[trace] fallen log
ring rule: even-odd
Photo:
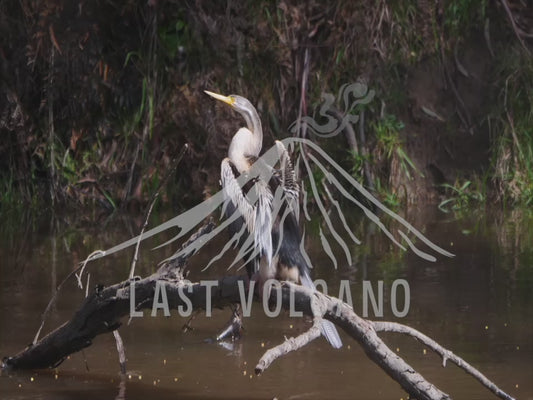
[[[207,284],[190,282],[183,278],[190,253],[165,261],[154,274],[144,278],[129,279],[120,283],[104,288],[98,286],[86,298],[70,321],[65,323],[12,357],[5,357],[2,362],[2,369],[39,369],[56,367],[71,354],[90,346],[97,335],[114,332],[122,323],[122,319],[144,309],[151,309],[164,290],[169,309],[181,310],[185,307],[208,310],[212,307],[219,308],[238,303],[244,304],[244,289],[247,283],[247,276],[229,276]],[[313,323],[309,330],[294,338],[287,339],[279,345],[266,351],[255,368],[256,375],[262,373],[276,360],[289,352],[298,350],[320,336],[320,325],[323,318],[330,320],[360,344],[369,358],[378,365],[413,398],[423,400],[450,399],[448,395],[429,382],[386,345],[377,334],[381,331],[406,333],[421,341],[443,357],[452,361],[472,375],[497,396],[507,400],[514,399],[462,359],[421,333],[405,325],[383,322],[375,322],[359,317],[350,306],[336,298],[325,295],[314,290],[283,281],[276,289],[270,291],[269,304],[280,304],[285,309],[300,312],[313,318]],[[213,228],[211,223],[201,228],[183,247],[183,248]],[[249,286],[253,291],[254,285]]]

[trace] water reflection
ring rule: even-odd
[[[532,368],[533,344],[533,227],[531,215],[523,210],[504,213],[477,211],[462,219],[430,210],[403,215],[433,241],[456,254],[454,259],[442,258],[433,264],[391,246],[390,241],[356,214],[349,220],[363,244],[354,247],[354,264],[333,269],[330,258],[319,250],[318,230],[320,221],[314,221],[308,229],[307,248],[314,265],[313,276],[326,280],[330,294],[338,294],[340,279],[349,280],[355,311],[362,313],[362,282],[368,279],[376,290],[379,279],[384,282],[384,320],[396,320],[390,308],[390,290],[393,280],[401,278],[409,282],[412,305],[406,317],[400,320],[426,333],[471,363],[513,396],[523,399],[533,398]],[[214,310],[212,319],[201,315],[193,321],[193,332],[181,333],[186,320],[173,311],[171,317],[141,318],[120,329],[126,350],[128,372],[121,379],[113,335],[100,336],[85,352],[88,370],[82,353],[74,354],[56,370],[1,374],[0,383],[2,398],[28,399],[141,398],[298,398],[311,399],[334,398],[388,399],[405,397],[399,386],[370,361],[355,342],[343,337],[345,348],[336,352],[321,338],[300,351],[279,360],[259,378],[253,374],[254,366],[266,349],[306,329],[309,323],[303,319],[292,319],[285,313],[274,319],[265,317],[260,304],[254,304],[251,317],[244,320],[244,337],[230,348],[205,342],[206,338],[214,336],[229,318],[231,310]],[[40,316],[57,285],[87,254],[98,248],[107,248],[138,233],[143,222],[141,217],[126,215],[97,223],[59,215],[51,221],[19,220],[0,229],[0,356],[12,355],[30,343],[39,325]],[[454,366],[441,367],[441,360],[409,338],[389,334],[384,337],[387,343],[429,380],[456,398],[483,399],[491,395],[475,381]],[[91,285],[112,283],[127,278],[133,250],[128,249],[121,254],[103,259],[90,266]],[[73,280],[65,285],[43,331],[49,331],[70,317],[85,296]],[[191,260],[191,280],[207,279],[244,271],[226,270],[228,256],[203,273],[201,269],[220,248],[221,243],[211,243]],[[142,247],[136,273],[143,275],[153,272],[157,261],[170,256],[176,248],[149,249],[176,234],[170,231],[167,236],[150,241]],[[153,226],[164,221],[167,215],[154,216]]]

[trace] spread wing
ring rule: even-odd
[[[278,171],[285,199],[286,199],[289,206],[298,221],[300,212],[299,205],[299,186],[297,177],[287,150],[283,142],[276,140],[275,143],[278,153],[280,167]]]
[[[238,213],[243,219],[246,225],[248,231],[254,238],[254,244],[258,254],[264,254],[267,258],[268,264],[271,265],[272,255],[272,242],[271,237],[272,215],[272,201],[273,197],[267,184],[261,177],[252,177],[253,187],[245,194],[243,190],[243,183],[238,181],[230,160],[227,158],[221,162],[221,180],[225,202],[229,202],[233,205],[234,213]]]
[[[452,258],[453,254],[443,249],[432,242],[406,220],[389,209],[380,202],[334,160],[319,146],[311,140],[304,138],[291,137],[281,140],[286,147],[295,147],[299,149],[301,163],[306,173],[308,183],[306,191],[302,180],[303,205],[304,214],[309,221],[310,217],[308,213],[308,201],[312,198],[321,214],[323,223],[329,234],[324,234],[321,228],[320,235],[323,251],[331,258],[335,268],[339,263],[327,237],[333,238],[342,250],[348,265],[352,264],[351,246],[346,243],[340,231],[344,230],[355,244],[361,244],[360,240],[354,234],[345,217],[342,202],[350,207],[356,206],[387,236],[392,243],[404,250],[409,249],[422,258],[428,261],[436,261],[435,253]],[[399,223],[398,237],[392,233],[378,215],[351,194],[355,190],[363,196],[382,214]],[[333,214],[338,217],[340,224],[333,224],[332,219]],[[329,208],[323,202],[321,194],[328,198]],[[319,180],[315,177],[317,170],[324,179]],[[417,247],[419,242],[427,248],[423,250]]]
[[[310,191],[301,184],[303,212],[308,220],[307,202],[313,197],[324,219],[326,234],[321,234],[321,241],[325,251],[337,266],[336,256],[328,241],[328,237],[332,237],[340,246],[348,263],[352,263],[350,247],[336,229],[344,229],[354,243],[359,245],[360,241],[355,235],[344,217],[340,199],[362,210],[365,216],[371,221],[397,246],[405,250],[409,248],[417,255],[429,261],[436,261],[435,253],[452,258],[452,254],[433,243],[407,221],[384,206],[321,148],[309,139],[291,137],[284,139],[268,150],[253,164],[247,177],[242,175],[236,178],[227,161],[223,163],[222,179],[225,187],[213,196],[203,202],[166,222],[142,234],[100,253],[95,259],[106,256],[136,244],[140,241],[172,228],[178,228],[179,232],[175,237],[159,246],[164,246],[188,234],[218,208],[224,205],[230,198],[238,211],[224,219],[219,226],[200,240],[195,241],[174,256],[197,251],[242,215],[246,221],[247,230],[255,233],[249,236],[247,247],[259,242],[261,251],[272,254],[272,245],[269,241],[269,227],[275,217],[276,205],[266,183],[276,171],[275,166],[280,165],[284,198],[289,198],[296,216],[299,208],[299,193],[296,175],[285,148],[298,148],[303,167],[308,179]],[[399,224],[398,238],[390,231],[380,217],[350,193],[356,190],[378,209],[382,215],[386,215]],[[329,210],[320,198],[322,185],[332,207]],[[250,179],[254,179],[253,189],[244,195],[241,189]],[[341,223],[339,228],[329,219],[332,213],[338,214]],[[317,169],[325,178],[318,182],[313,175],[313,168]],[[426,247],[424,251],[418,248],[419,243]],[[269,208],[275,212],[268,213]],[[308,259],[308,254],[302,255]]]

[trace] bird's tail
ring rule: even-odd
[[[323,320],[321,324],[322,335],[326,338],[333,348],[337,349],[342,348],[343,344],[338,332],[335,326],[331,321]]]
[[[333,348],[337,349],[342,348],[343,344],[338,332],[335,326],[331,321],[323,320],[321,324],[321,328],[322,334],[327,340]],[[303,286],[313,289],[316,289],[309,275],[308,274],[304,274],[299,277]]]

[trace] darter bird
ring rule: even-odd
[[[221,162],[221,182],[225,199],[224,214],[228,218],[238,211],[239,217],[229,225],[230,234],[234,235],[245,230],[247,235],[241,236],[240,246],[244,246],[247,238],[250,244],[245,256],[247,272],[250,279],[258,280],[261,287],[266,280],[272,278],[294,282],[313,289],[315,288],[310,276],[309,267],[300,249],[301,235],[298,222],[299,208],[298,204],[299,190],[294,170],[285,147],[280,141],[276,141],[280,164],[280,169],[275,169],[258,158],[262,148],[263,136],[261,121],[255,108],[247,98],[236,95],[225,96],[211,92],[204,91],[209,95],[225,103],[244,117],[247,127],[241,127],[232,138],[227,157]],[[322,323],[322,333],[334,348],[342,348],[342,342],[334,325],[325,319]]]

